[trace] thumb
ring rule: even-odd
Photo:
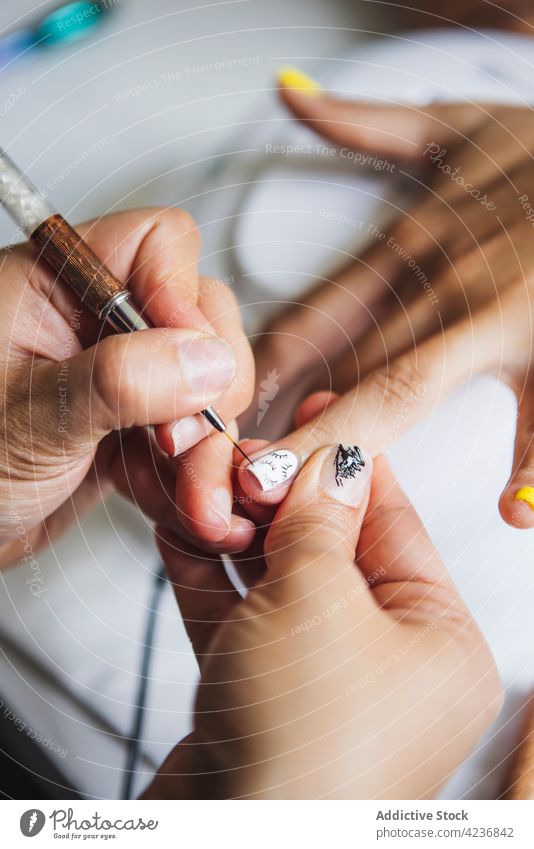
[[[351,585],[362,582],[354,568],[355,552],[369,498],[372,469],[372,459],[364,450],[356,446],[335,445],[320,449],[306,462],[286,499],[277,511],[265,541],[265,555],[269,579],[276,582],[277,577],[291,578],[304,585],[304,594],[333,581],[343,574]]]
[[[231,382],[235,373],[236,363],[232,350],[223,339],[188,329],[155,328],[130,334],[112,335],[69,360],[44,366],[34,370],[30,389],[32,410],[32,436],[38,435],[56,452],[59,438],[62,443],[61,449],[79,455],[92,448],[111,430],[161,423],[197,413],[213,402]]]
[[[414,105],[383,104],[341,99],[324,92],[317,83],[294,69],[286,68],[281,71],[278,78],[281,99],[295,117],[299,119],[322,136],[342,147],[370,152],[408,162],[418,160],[428,144],[442,145],[462,136],[483,121],[488,109],[472,104],[436,104],[424,108]]]

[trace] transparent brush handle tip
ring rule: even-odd
[[[25,235],[30,236],[41,223],[56,212],[43,196],[13,162],[7,154],[0,148],[0,202],[22,230]]]

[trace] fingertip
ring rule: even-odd
[[[534,487],[529,485],[519,485],[516,483],[507,487],[500,499],[499,504],[499,511],[504,521],[513,528],[522,529],[527,529],[534,528]]]
[[[311,97],[316,97],[321,95],[324,91],[323,86],[313,78],[299,69],[293,66],[282,66],[277,73],[277,81],[281,94],[289,94],[290,96]]]
[[[238,476],[235,482],[234,500],[236,509],[240,515],[244,515],[252,520],[256,528],[264,528],[269,526],[278,505],[269,506],[268,504],[263,504],[253,498],[243,490]]]
[[[291,487],[291,483],[268,491],[264,491],[260,483],[256,477],[250,470],[251,469],[247,467],[240,470],[240,483],[246,495],[259,504],[266,506],[273,506],[281,503],[288,493]]]
[[[252,463],[243,462],[238,472],[239,483],[245,494],[253,500],[265,505],[272,505],[279,504],[287,494],[302,464],[300,456],[286,447],[276,447],[266,452],[264,451],[253,453],[251,457]]]
[[[529,485],[524,485],[517,490],[514,495],[514,501],[519,502],[528,506],[533,513],[534,511],[534,487]]]

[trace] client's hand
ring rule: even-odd
[[[294,115],[342,149],[363,151],[394,168],[408,189],[418,188],[419,198],[390,229],[370,228],[374,244],[335,280],[320,287],[306,301],[270,324],[256,354],[258,380],[275,369],[280,391],[287,387],[309,390],[330,387],[346,395],[319,421],[300,433],[292,435],[288,443],[305,457],[325,440],[363,438],[372,452],[381,452],[403,429],[429,412],[450,391],[476,373],[489,372],[508,382],[517,394],[519,409],[513,471],[499,504],[504,520],[517,527],[534,527],[534,373],[532,360],[534,271],[534,171],[531,152],[534,142],[533,110],[501,106],[437,104],[426,109],[358,103],[282,88],[282,98]]]
[[[138,425],[158,424],[160,441],[172,455],[175,451],[171,427],[165,424],[194,414],[221,398],[220,413],[230,420],[248,404],[252,380],[251,355],[241,329],[239,313],[228,287],[216,280],[198,280],[196,265],[199,245],[197,230],[188,215],[179,211],[151,209],[119,213],[79,227],[79,232],[119,279],[127,281],[136,301],[157,328],[126,335],[109,335],[98,320],[87,313],[48,267],[36,261],[35,249],[27,244],[4,250],[0,255],[0,279],[3,295],[0,329],[4,412],[0,443],[0,566],[29,555],[81,513],[108,489],[112,456],[118,449],[117,439],[104,439],[110,432]],[[212,486],[208,469],[203,480],[205,501],[219,486],[217,475]],[[201,429],[177,447],[193,444],[203,433]]]
[[[457,593],[419,519],[381,457],[375,463],[370,500],[371,459],[357,448],[334,446],[318,450],[305,465],[272,523],[265,542],[265,571],[243,601],[228,579],[220,559],[200,555],[167,531],[158,529],[159,546],[201,669],[193,732],[172,751],[146,792],[148,798],[216,797],[279,798],[417,798],[433,796],[461,763],[495,717],[501,703],[501,689],[488,646]]]

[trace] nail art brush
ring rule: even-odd
[[[40,250],[40,255],[69,286],[85,305],[102,321],[107,321],[116,332],[121,333],[147,329],[151,326],[142,316],[126,288],[98,258],[91,249],[69,224],[50,204],[0,147],[0,202],[25,234]],[[250,459],[228,432],[227,426],[213,407],[209,407],[200,412],[215,430],[224,434],[250,463]]]

